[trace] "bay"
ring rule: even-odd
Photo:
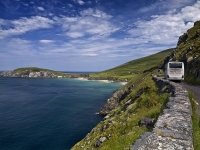
[[[46,150],[68,150],[76,143],[86,136],[86,134],[92,130],[92,128],[102,120],[102,116],[95,115],[106,102],[106,100],[112,96],[113,92],[121,87],[122,85],[118,83],[107,83],[95,81],[84,81],[72,79],[51,79],[17,78],[4,78],[0,77],[0,150],[25,150],[29,149]]]

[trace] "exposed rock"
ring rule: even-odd
[[[95,146],[96,148],[101,146],[103,143],[107,138],[105,137],[101,137],[101,138],[97,140],[94,144],[94,148]]]
[[[143,90],[141,88],[137,93],[135,97],[136,98],[140,97],[141,94],[142,96]]]
[[[195,34],[196,38],[200,37],[200,30],[199,28],[196,32],[196,36]]]
[[[194,26],[200,26],[200,21],[196,21],[194,24]]]
[[[189,34],[185,33],[181,36],[180,35],[177,45],[178,46],[182,43],[184,42],[185,43],[188,37],[188,35]]]
[[[187,60],[187,63],[191,62],[193,59],[193,57],[189,57]]]
[[[132,91],[132,87],[126,87],[126,88],[116,91],[110,99],[108,99],[107,103],[103,106],[99,112],[99,114],[104,115],[106,115],[112,110],[118,106],[119,106],[119,104],[121,101],[122,100]]]
[[[140,126],[144,126],[148,128],[149,128],[153,127],[154,123],[154,118],[143,117],[140,122]]]
[[[54,78],[58,77],[52,72],[46,71],[33,72],[32,70],[27,70],[19,72],[9,71],[0,73],[0,76],[7,77],[16,77],[29,78],[27,77],[32,78]]]
[[[164,137],[159,135],[155,133],[149,132],[147,132],[143,134],[140,139],[138,139],[136,143],[132,146],[131,146],[130,150],[193,150],[192,146],[193,142],[191,141],[187,141],[178,139],[174,139],[169,137]]]

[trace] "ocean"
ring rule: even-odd
[[[87,133],[101,121],[103,117],[95,114],[106,103],[107,99],[111,97],[114,91],[120,88],[122,85],[118,83],[107,83],[96,81],[85,81],[74,79],[55,79],[23,78],[6,78],[0,77],[0,149],[3,150],[69,150],[72,146],[85,137]]]

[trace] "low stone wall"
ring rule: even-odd
[[[169,97],[165,109],[164,109],[162,114],[159,116],[157,121],[154,127],[152,132],[146,132],[143,134],[141,136],[130,149],[133,150],[188,150],[193,150],[193,144],[192,125],[192,121],[191,117],[192,113],[191,105],[187,90],[180,85],[176,83],[163,79],[155,77],[153,77],[153,79],[156,83],[158,86],[160,90],[164,87],[168,88],[168,90],[172,95],[172,97]]]

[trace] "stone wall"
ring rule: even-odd
[[[194,150],[193,146],[192,123],[192,118],[191,120],[192,111],[190,101],[187,90],[177,83],[172,82],[167,80],[155,77],[153,77],[153,79],[156,83],[161,91],[162,87],[166,87],[171,94],[172,96],[168,98],[168,101],[165,108],[164,107],[163,113],[159,116],[157,121],[154,127],[152,132],[146,132],[143,134],[141,136],[130,149],[133,150],[188,150]]]

